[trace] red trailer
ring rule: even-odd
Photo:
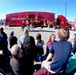
[[[27,24],[29,24],[35,21],[36,22],[38,22],[43,21],[43,23],[45,19],[46,21],[46,19],[52,22],[54,22],[55,18],[55,14],[50,12],[20,12],[16,13],[6,14],[6,21],[5,25],[8,26],[22,26],[23,24],[22,25],[23,21],[26,22],[28,20],[29,23]]]

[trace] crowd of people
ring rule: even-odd
[[[10,75],[74,75],[76,72],[76,41],[73,37],[73,40],[70,39],[70,33],[68,29],[64,28],[59,29],[58,32],[58,36],[59,40],[56,40],[56,35],[54,34],[50,34],[50,36],[47,42],[48,43],[45,43],[43,39],[42,40],[42,35],[39,33],[37,33],[36,37],[36,41],[34,37],[29,35],[29,32],[27,28],[24,28],[23,35],[19,38],[16,37],[14,34],[14,31],[11,32],[9,38],[8,36],[4,31],[4,29],[2,28],[0,28],[0,60],[1,58],[0,65],[0,72],[4,74],[5,75],[9,74]],[[37,69],[34,65],[34,64],[36,60],[38,56],[39,61],[36,62],[41,62],[41,65],[39,69]],[[46,52],[45,55],[44,54],[44,45],[46,44]],[[21,46],[19,46],[17,40],[18,42],[18,39]],[[8,43],[9,41],[10,48],[8,48]],[[43,59],[43,55],[46,57],[44,58],[46,59]]]

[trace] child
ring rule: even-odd
[[[52,48],[51,48],[47,57],[46,60],[45,59],[42,63],[42,69],[41,67],[42,72],[39,72],[40,70],[39,71],[34,74],[36,75],[40,75],[44,73],[46,73],[43,75],[46,75],[57,74],[61,72],[62,70],[62,72],[66,70],[67,65],[70,55],[71,55],[72,45],[71,43],[67,41],[69,37],[69,30],[65,29],[66,28],[62,28],[58,30],[58,36],[60,40],[56,42],[53,43]],[[53,56],[53,60],[51,61],[48,60],[52,59]],[[44,68],[44,69],[43,70],[43,68]],[[49,73],[50,73],[51,74],[49,74]]]
[[[41,37],[41,34],[39,32],[36,36],[36,46],[38,47],[39,59],[41,62],[42,60],[42,54],[44,54],[44,49],[43,48],[44,42]]]

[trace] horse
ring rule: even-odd
[[[43,22],[41,21],[36,21],[32,22],[32,27],[42,27],[43,25],[42,26]]]

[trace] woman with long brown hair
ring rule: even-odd
[[[56,42],[55,38],[56,38],[55,34],[51,34],[49,39],[47,43],[46,44],[46,54],[45,54],[46,56],[46,58],[49,53],[49,49],[51,49],[53,42]]]

